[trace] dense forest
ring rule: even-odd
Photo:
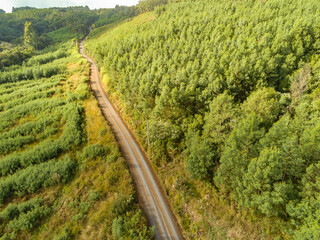
[[[88,32],[91,25],[99,19],[114,21],[122,20],[126,14],[132,14],[127,7],[118,7],[114,10],[102,10],[99,14],[86,8],[77,7],[64,9],[34,9],[30,8],[14,9],[13,14],[0,14],[1,38],[3,48],[0,53],[0,228],[0,240],[23,239],[136,239],[151,239],[154,230],[148,227],[146,219],[138,203],[132,179],[125,161],[89,87],[89,65],[78,52],[77,39],[81,38]],[[72,29],[71,35],[64,35],[65,28]],[[38,39],[44,42],[43,46],[36,45]]]
[[[115,26],[101,33],[97,28],[89,37],[87,47],[100,66],[107,91],[124,111],[123,117],[128,120],[147,149],[148,154],[161,177],[187,239],[320,239],[320,177],[320,6],[318,0],[221,1],[197,0],[173,1],[166,5],[167,1],[150,1],[140,2],[141,12],[155,10],[151,13],[143,14],[129,22]]]

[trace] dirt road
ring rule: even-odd
[[[149,161],[144,154],[139,145],[115,110],[113,106],[109,101],[101,84],[97,67],[93,60],[84,53],[84,42],[80,42],[80,52],[89,62],[91,66],[91,86],[94,92],[104,115],[109,122],[128,164],[131,173],[135,183],[141,205],[151,225],[155,227],[155,235],[156,239],[171,239],[176,240],[183,239],[181,232],[174,216],[171,211],[166,197],[154,171],[153,170]]]

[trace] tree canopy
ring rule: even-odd
[[[300,0],[239,1],[205,0],[194,1],[186,0],[172,2],[155,9],[155,19],[116,36],[108,32],[92,52],[108,77],[108,89],[117,94],[139,125],[146,114],[151,123],[150,155],[160,167],[178,159],[185,159],[185,167],[192,178],[213,182],[220,192],[236,203],[239,208],[253,210],[256,214],[288,222],[291,228],[288,232],[297,239],[316,239],[320,229],[317,206],[319,199],[316,186],[318,180],[314,175],[320,160],[319,116],[320,48],[320,6],[317,0],[304,1]],[[154,9],[153,4],[162,1],[142,1],[139,6],[145,11]],[[145,123],[137,127],[140,133],[147,134]],[[310,196],[313,189],[316,193]]]

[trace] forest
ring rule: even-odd
[[[89,84],[89,64],[78,52],[78,41],[90,32],[86,48],[99,67],[106,92],[143,147],[162,183],[186,239],[277,239],[316,240],[320,238],[320,6],[317,0],[263,0],[259,1],[247,0],[143,0],[133,7],[117,6],[111,9],[90,10],[87,6],[41,9],[26,7],[13,9],[12,13],[0,12],[0,240],[21,239],[151,239],[155,229],[149,226],[139,205],[133,181],[116,141],[101,112]]]
[[[157,172],[162,180],[187,239],[320,239],[320,177],[320,7],[319,2],[315,0],[304,1],[300,0],[239,1],[205,0],[160,1],[149,1],[140,2],[141,12],[147,12],[128,22],[123,22],[101,32],[98,28],[90,34],[87,47],[100,67],[107,92],[116,103],[144,146]]]
[[[36,9],[30,8],[16,9],[10,14],[0,14],[1,40],[8,41],[0,46],[5,46],[0,53],[0,208],[0,240],[45,239],[63,240],[80,239],[151,239],[154,230],[148,226],[147,221],[138,203],[132,179],[125,161],[122,156],[111,131],[101,113],[96,100],[89,87],[89,65],[78,52],[77,40],[83,37],[95,21],[102,20],[101,26],[110,18],[109,23],[124,19],[124,16],[134,14],[125,7],[118,7],[112,11],[102,9],[100,13],[81,7],[72,8]],[[73,28],[71,36],[58,36],[63,33],[60,29]],[[37,39],[44,42],[43,46],[38,45]],[[46,41],[53,36],[52,41]]]

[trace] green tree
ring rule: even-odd
[[[300,240],[315,240],[320,238],[320,179],[319,175],[320,169],[320,163],[310,165],[307,169],[306,173],[302,180],[302,189],[301,196],[303,199],[299,202],[294,201],[290,202],[287,207],[287,211],[293,219],[293,222],[296,228],[294,234],[295,239]]]
[[[234,98],[226,93],[219,95],[215,98],[213,100],[210,104],[210,110],[205,116],[204,137],[209,138],[215,144],[220,148],[222,147],[226,139],[236,125],[239,112],[234,102]]]
[[[240,187],[237,190],[238,201],[240,205],[250,208],[250,207],[256,209],[270,217],[275,216],[286,216],[285,206],[291,200],[296,199],[297,193],[295,186],[289,178],[286,169],[293,166],[287,163],[283,156],[282,149],[280,150],[275,147],[273,148],[266,148],[261,152],[259,157],[252,160],[249,165],[248,170],[245,174],[242,181],[239,183]]]
[[[264,136],[265,130],[261,126],[259,121],[254,113],[251,113],[250,115],[240,121],[237,127],[233,130],[228,138],[225,143],[224,149],[220,161],[220,165],[216,176],[214,180],[218,186],[228,192],[235,191],[238,187],[246,171],[251,160],[259,155],[259,140]]]
[[[192,177],[198,179],[204,180],[208,180],[212,178],[214,167],[216,164],[216,154],[213,148],[208,140],[201,138],[197,136],[192,136],[189,141],[188,148],[189,154],[186,160],[186,168]]]
[[[282,107],[279,102],[281,94],[275,91],[274,88],[261,88],[253,92],[252,92],[242,105],[242,109],[245,115],[249,114],[252,112],[254,112],[259,120],[269,127],[278,119],[280,112],[281,114]]]
[[[38,41],[36,32],[32,24],[32,22],[27,21],[25,22],[24,35],[24,47],[27,48],[37,48]]]

